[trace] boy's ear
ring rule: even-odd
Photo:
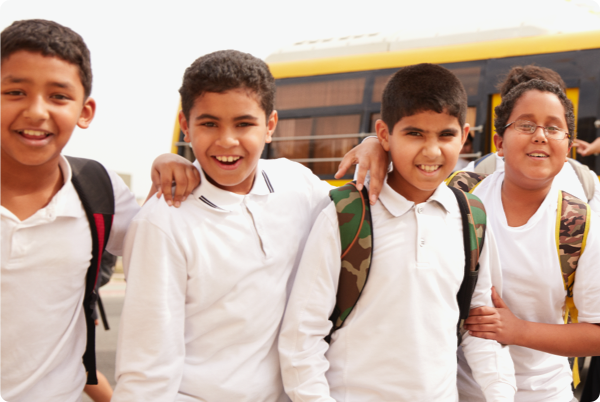
[[[189,132],[189,128],[187,120],[183,111],[179,111],[179,119],[180,127],[182,131],[184,134],[184,141],[189,143],[190,141],[191,143],[191,139],[188,132]]]
[[[503,138],[496,133],[493,138],[497,151],[498,155],[499,156],[503,157],[504,156],[503,147]]]
[[[573,144],[574,143],[570,143],[568,147],[568,148],[565,158],[565,162],[567,162],[569,158],[569,154],[570,155]]]
[[[469,135],[470,129],[470,124],[466,123],[463,128],[463,132],[461,142],[462,145],[464,145]]]
[[[389,131],[387,124],[380,119],[378,119],[375,124],[376,134],[377,132],[377,137],[381,145],[386,152],[390,152],[389,137],[391,134]]]
[[[77,122],[77,126],[83,129],[87,129],[91,123],[95,115],[96,105],[96,101],[92,98],[88,97],[84,102],[83,107]]]
[[[273,110],[267,121],[267,131],[265,139],[265,143],[270,143],[272,140],[272,136],[276,128],[278,120],[278,114],[276,110]]]

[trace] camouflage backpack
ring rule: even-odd
[[[331,331],[326,339],[329,343],[332,334],[342,326],[356,304],[366,284],[371,266],[373,239],[372,223],[367,191],[365,187],[359,192],[354,181],[343,186],[330,190],[330,196],[336,207],[339,226],[341,245],[341,268],[335,307],[330,319],[333,324]],[[478,260],[484,243],[486,220],[485,210],[480,200],[474,195],[452,188],[458,202],[461,212],[463,228],[463,236],[465,252],[465,275],[457,296],[460,313],[457,329],[458,340],[460,345],[462,325],[469,314],[472,295],[476,285],[479,268]]]
[[[578,312],[573,299],[573,289],[578,261],[584,250],[588,232],[591,209],[589,205],[568,193],[559,190],[555,235],[559,263],[561,268],[564,287],[566,291],[564,319],[566,323],[570,322],[578,323]],[[472,193],[481,182],[487,176],[472,172],[459,171],[454,173],[445,181],[450,188],[458,188],[464,191]],[[580,381],[577,360],[573,367],[574,384],[576,388]]]

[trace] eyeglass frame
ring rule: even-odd
[[[571,138],[571,133],[568,132],[568,128],[567,130],[554,126],[546,126],[546,127],[538,125],[531,121],[522,119],[518,119],[504,126],[504,130],[518,121],[529,122],[536,127],[532,131],[528,133],[515,128],[516,131],[523,134],[533,135],[538,128],[542,128],[542,130],[546,139],[551,139],[559,141],[565,140],[563,139],[567,138]],[[550,127],[553,127],[557,129],[561,132],[566,135],[561,139],[549,137],[547,129]]]

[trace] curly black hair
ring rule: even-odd
[[[457,118],[461,127],[465,125],[467,108],[467,94],[461,82],[450,70],[435,64],[425,63],[404,67],[393,75],[388,82],[383,92],[381,110],[382,118],[391,132],[397,122],[404,117],[425,111],[433,111],[437,113],[445,112]]]
[[[181,88],[178,90],[181,96],[182,110],[187,120],[195,99],[207,92],[220,93],[234,89],[241,88],[248,89],[254,93],[261,107],[265,112],[268,119],[274,109],[275,81],[268,67],[265,62],[249,54],[233,50],[222,50],[205,55],[194,61],[185,71]]]
[[[69,63],[76,65],[79,69],[79,74],[86,98],[91,94],[92,86],[92,76],[90,52],[81,36],[72,30],[53,21],[38,19],[16,21],[2,31],[0,35],[1,49],[1,61],[5,60],[17,51],[26,51],[40,53],[44,56],[57,57]]]
[[[501,97],[504,97],[512,88],[521,83],[529,81],[533,79],[537,79],[555,83],[564,91],[566,90],[566,84],[558,73],[551,69],[534,65],[517,66],[513,67],[502,82],[498,84],[497,88],[500,90]]]
[[[495,108],[496,117],[494,123],[497,134],[502,137],[505,131],[505,127],[516,103],[524,93],[533,90],[555,94],[559,99],[565,111],[565,117],[569,134],[569,143],[572,143],[575,130],[575,120],[572,103],[567,97],[563,90],[557,84],[542,80],[534,79],[519,84],[514,87],[502,98],[502,103]]]

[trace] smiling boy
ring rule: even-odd
[[[467,98],[462,84],[449,70],[429,64],[404,67],[392,77],[383,92],[382,119],[376,123],[377,135],[384,149],[390,153],[393,165],[378,201],[371,209],[373,244],[371,266],[366,284],[356,304],[340,328],[331,335],[329,346],[325,340],[332,327],[329,318],[334,310],[342,266],[339,216],[332,201],[317,219],[306,244],[282,326],[279,342],[283,379],[287,394],[295,401],[457,401],[456,373],[457,325],[459,314],[457,295],[463,279],[465,263],[461,216],[456,197],[443,182],[455,165],[469,129],[465,123]],[[462,345],[475,377],[489,401],[512,401],[515,391],[514,371],[508,350],[497,343],[467,335],[462,338]],[[470,306],[491,306],[491,271],[499,269],[497,252],[492,233],[488,229],[479,261],[479,275]]]
[[[91,96],[92,76],[89,51],[82,38],[70,29],[51,21],[39,20],[16,21],[2,32],[1,93],[1,196],[2,242],[1,255],[2,351],[2,399],[13,402],[45,401],[58,402],[79,401],[88,376],[88,384],[94,384],[95,372],[87,373],[82,360],[93,324],[84,313],[87,274],[93,259],[93,238],[90,225],[78,191],[71,180],[75,173],[70,163],[61,153],[76,127],[87,128],[93,120],[96,104]],[[139,208],[132,194],[116,173],[107,171],[114,200],[107,190],[106,198],[114,202],[114,214],[106,248],[113,254],[120,255],[124,236],[129,223]]]
[[[199,58],[186,70],[180,91],[182,102],[180,122],[186,141],[191,143],[202,178],[201,184],[177,211],[154,199],[148,202],[134,221],[127,235],[124,262],[128,284],[120,329],[116,371],[118,382],[112,401],[165,401],[169,400],[240,401],[273,401],[288,400],[283,391],[276,341],[291,282],[310,228],[317,215],[327,203],[330,186],[299,164],[286,160],[260,160],[264,144],[270,141],[277,122],[277,112],[273,110],[274,80],[265,63],[249,54],[230,50],[216,52]]]

